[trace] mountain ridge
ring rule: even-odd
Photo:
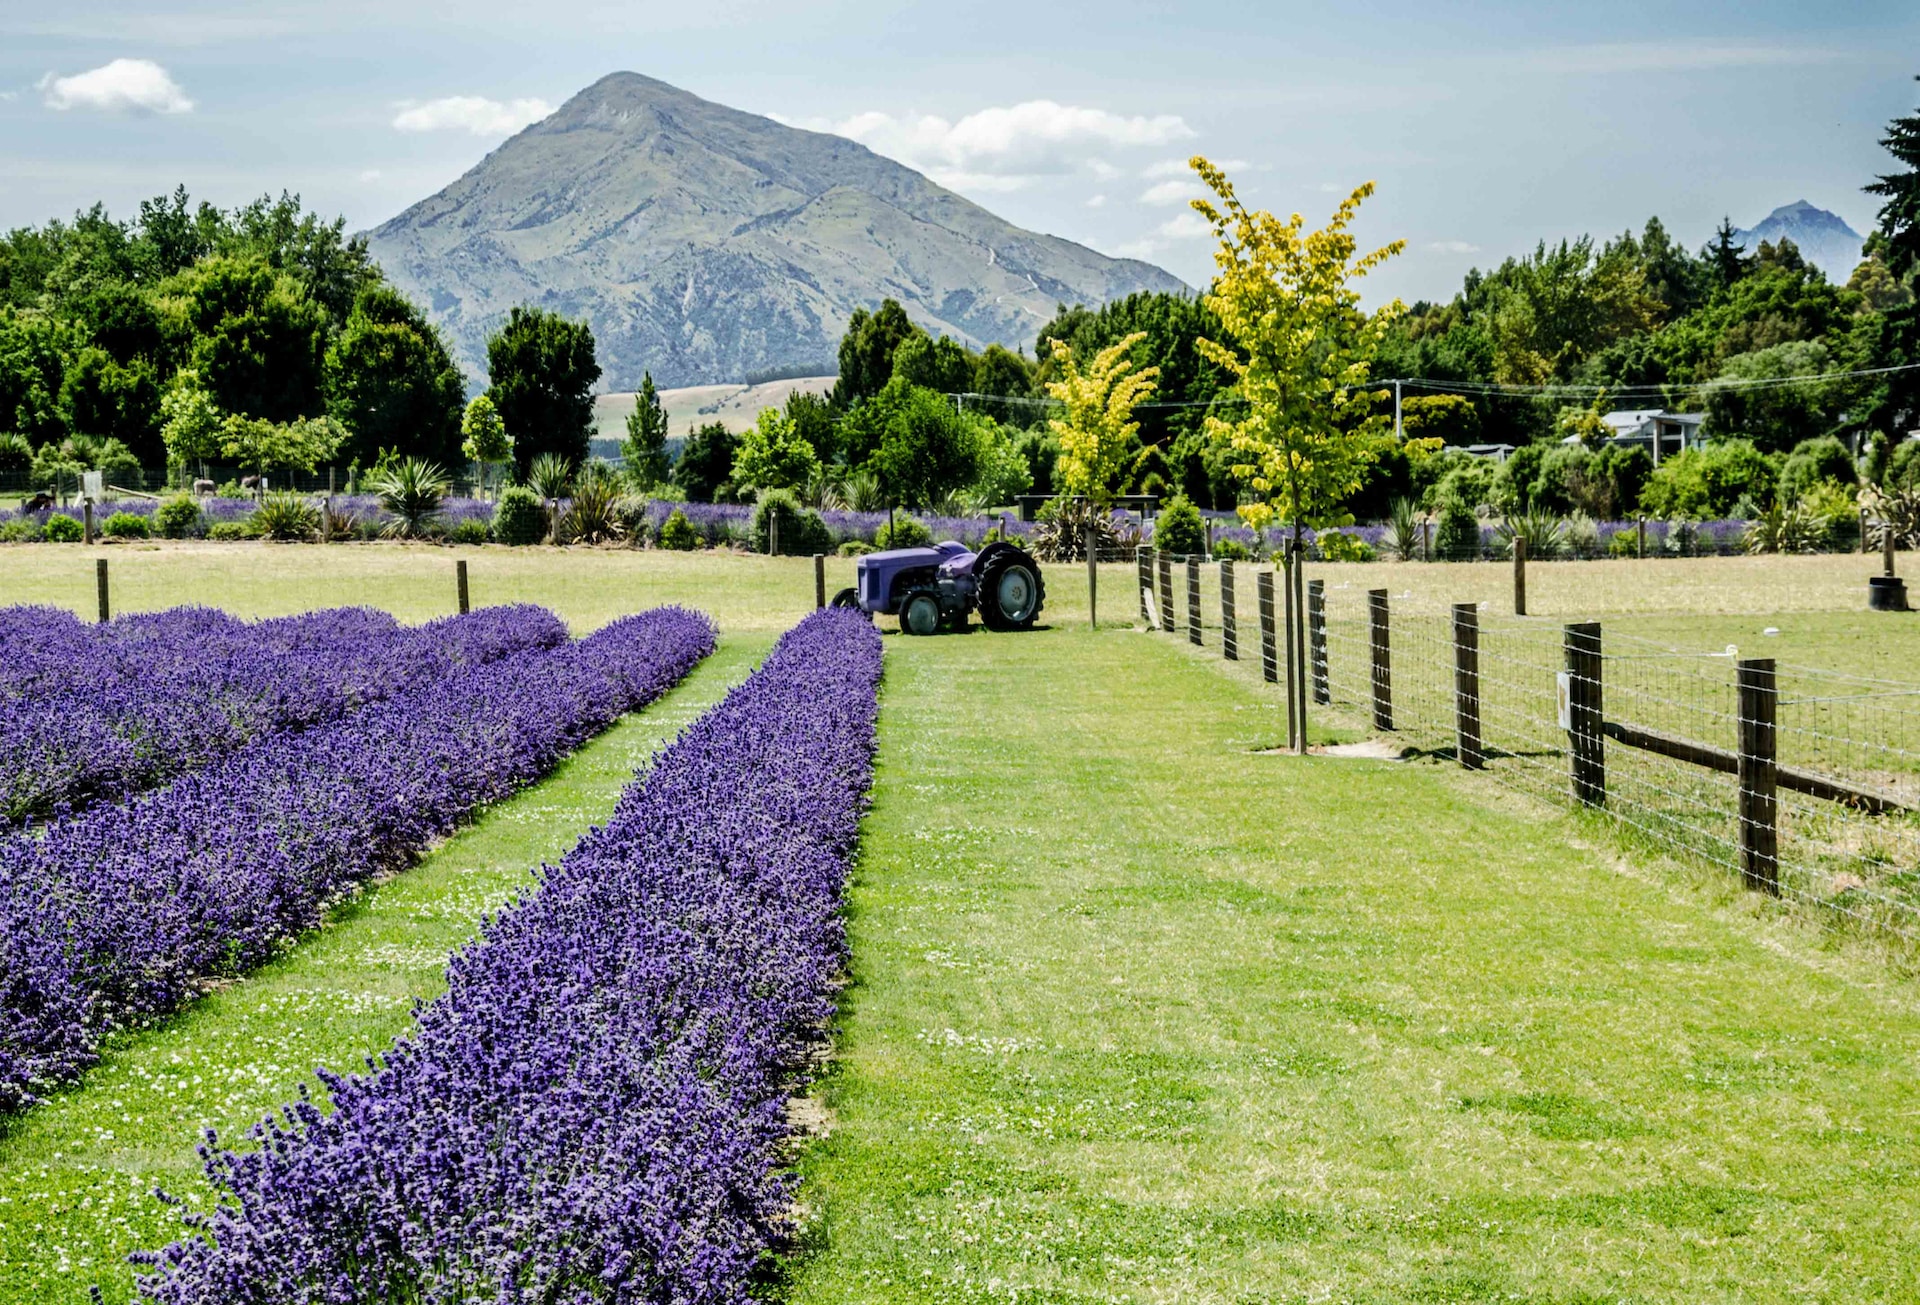
[[[1029,232],[855,142],[729,108],[636,73],[614,73],[585,88],[548,117],[502,143],[459,179],[367,233],[373,252],[396,283],[429,307],[470,375],[484,374],[484,338],[517,302],[586,317],[593,326],[609,390],[633,389],[645,369],[663,386],[733,381],[752,371],[815,362],[829,369],[850,312],[896,297],[920,326],[971,344],[1028,345],[1059,303],[1100,303],[1137,290],[1188,290],[1181,281],[1149,263],[1108,257],[1064,238]]]
[[[1777,243],[1781,238],[1791,239],[1807,261],[1817,267],[1835,284],[1845,285],[1862,258],[1861,249],[1865,238],[1836,214],[1800,199],[1775,209],[1753,227],[1735,231],[1734,236],[1751,256],[1762,239]]]

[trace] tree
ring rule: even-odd
[[[360,292],[345,325],[325,353],[324,368],[328,412],[350,432],[344,455],[367,465],[387,449],[442,465],[459,457],[465,384],[441,336],[410,301],[391,287],[376,284]]]
[[[976,360],[970,388],[974,393],[1014,398],[1024,398],[1032,395],[1034,366],[1023,357],[997,344],[989,344]]]
[[[1886,200],[1878,215],[1879,232],[1886,238],[1887,260],[1896,277],[1903,277],[1920,265],[1920,111],[1892,120],[1881,143],[1906,170],[1881,175],[1863,189]]]
[[[761,410],[755,425],[739,439],[733,458],[733,478],[738,484],[759,489],[789,489],[803,485],[820,470],[820,462],[811,445],[795,433],[792,423],[777,409],[769,407]]]
[[[1705,256],[1711,267],[1715,281],[1723,291],[1730,288],[1746,274],[1752,261],[1745,256],[1744,245],[1737,242],[1729,217],[1723,216],[1723,220],[1706,252]]]
[[[348,434],[337,421],[326,417],[301,419],[283,424],[241,414],[229,414],[222,423],[220,450],[225,457],[264,474],[271,469],[312,473],[316,467],[333,459]]]
[[[796,390],[787,399],[785,414],[795,433],[812,447],[822,466],[836,462],[840,454],[837,416],[830,402],[822,395]]]
[[[1361,311],[1354,282],[1405,247],[1399,240],[1356,259],[1356,243],[1348,228],[1374,187],[1365,183],[1338,207],[1325,229],[1306,233],[1298,213],[1284,224],[1269,212],[1246,210],[1223,172],[1197,155],[1191,163],[1217,199],[1192,202],[1221,242],[1215,256],[1219,271],[1204,301],[1220,321],[1227,343],[1203,337],[1196,346],[1235,378],[1244,409],[1236,419],[1210,414],[1206,428],[1235,451],[1234,475],[1257,497],[1239,510],[1256,532],[1277,514],[1292,523],[1296,549],[1306,527],[1344,523],[1343,502],[1362,485],[1368,468],[1392,441],[1388,416],[1379,407],[1385,395],[1364,389],[1383,335],[1404,308],[1397,299],[1370,315]]]
[[[851,462],[856,460],[876,476],[889,503],[917,508],[974,482],[979,469],[980,443],[974,427],[945,396],[895,377],[846,417],[842,429]]]
[[[685,445],[672,470],[672,480],[692,501],[707,502],[714,501],[716,494],[732,479],[736,439],[724,423],[710,422],[696,429],[690,429]]]
[[[1144,332],[1133,332],[1101,350],[1083,372],[1069,343],[1057,338],[1051,341],[1051,359],[1059,378],[1047,383],[1048,394],[1064,406],[1065,416],[1048,421],[1060,447],[1053,477],[1061,493],[1087,495],[1096,506],[1106,506],[1137,437],[1138,425],[1133,416],[1133,407],[1153,393],[1161,372],[1156,366],[1137,370],[1131,354],[1146,337]]]
[[[838,348],[838,377],[829,398],[835,407],[845,410],[861,400],[879,392],[894,375],[894,353],[905,340],[922,333],[908,318],[903,307],[894,299],[888,298],[872,313],[856,308]]]
[[[221,455],[225,417],[209,392],[201,385],[198,372],[183,368],[160,399],[161,434],[170,461],[185,466],[199,464],[204,475],[204,463]]]
[[[22,433],[37,444],[61,439],[68,431],[60,403],[64,382],[66,351],[65,332],[41,312],[0,309],[0,429]]]
[[[971,387],[974,371],[974,359],[963,346],[947,336],[934,340],[917,331],[901,343],[894,353],[893,375],[903,377],[910,383],[944,394],[963,393]]]
[[[621,446],[627,474],[637,488],[644,490],[666,481],[669,469],[669,460],[666,452],[667,418],[649,371],[644,373],[642,386],[635,395],[635,406],[626,421],[626,436]]]
[[[550,451],[580,466],[588,459],[593,404],[592,387],[602,374],[594,356],[594,340],[589,326],[540,309],[514,306],[505,325],[488,340],[489,394],[514,442],[517,473],[523,477],[534,456]]]
[[[325,310],[309,299],[294,278],[278,273],[260,260],[217,257],[203,262],[182,276],[186,318],[194,336],[189,362],[222,410],[282,423],[324,411],[321,393],[323,346],[328,323]]]
[[[483,466],[483,483],[486,469],[513,459],[513,442],[493,403],[484,393],[473,398],[466,407],[462,421],[463,442],[462,451],[466,458]]]

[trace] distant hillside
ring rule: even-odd
[[[1754,227],[1735,233],[1750,255],[1762,240],[1777,242],[1783,237],[1791,240],[1808,262],[1820,268],[1830,281],[1844,285],[1860,262],[1864,238],[1836,214],[1816,207],[1802,199],[1776,209]]]
[[[472,375],[484,373],[484,341],[513,304],[529,303],[588,318],[595,332],[606,389],[631,391],[649,369],[659,386],[737,382],[749,373],[800,366],[832,371],[837,343],[853,310],[893,296],[920,325],[971,344],[1029,345],[1060,302],[1096,304],[1139,290],[1183,290],[1174,276],[1145,262],[1110,258],[1067,240],[1025,231],[854,142],[721,106],[635,73],[603,78],[498,148],[462,178],[369,233],[372,249],[393,281],[429,306]]]
[[[752,386],[728,384],[662,389],[658,396],[667,415],[670,437],[683,437],[690,426],[719,421],[737,434],[752,426],[764,407],[783,407],[795,391],[825,395],[837,379],[832,375],[771,381]],[[626,421],[634,406],[634,393],[626,392],[597,395],[594,412],[595,436],[616,439],[624,438]]]

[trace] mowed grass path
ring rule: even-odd
[[[587,744],[544,782],[492,808],[407,871],[366,892],[264,969],[208,996],[162,1027],[122,1038],[78,1087],[0,1126],[0,1302],[84,1302],[96,1282],[110,1302],[133,1295],[127,1252],[157,1248],[181,1235],[180,1218],[150,1195],[157,1185],[203,1209],[211,1200],[195,1150],[209,1126],[229,1142],[307,1087],[323,1098],[315,1066],[353,1072],[410,1026],[413,1004],[442,992],[447,956],[474,935],[482,919],[531,885],[535,867],[558,860],[588,829],[608,816],[621,790],[659,749],[749,672],[771,644],[771,636],[723,634],[719,649],[668,696]]]
[[[790,1302],[1909,1301],[1920,1298],[1920,998],[1865,951],[1825,951],[1806,924],[1685,883],[1624,872],[1570,843],[1578,823],[1439,768],[1250,754],[1284,735],[1279,699],[1157,635],[1060,629],[1033,635],[890,640],[876,789],[850,905],[855,986],[846,994],[837,1060],[822,1088],[831,1130],[803,1159],[806,1233],[785,1292]]]

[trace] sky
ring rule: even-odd
[[[177,184],[224,207],[285,189],[356,230],[375,225],[455,179],[503,139],[609,71],[636,70],[722,103],[858,138],[1023,226],[1158,263],[1197,287],[1211,276],[1210,242],[1185,202],[1196,190],[1183,160],[1199,152],[1224,165],[1249,203],[1319,223],[1358,182],[1378,184],[1356,230],[1369,245],[1404,238],[1407,250],[1373,275],[1367,298],[1448,299],[1470,266],[1490,267],[1544,239],[1618,233],[1656,215],[1688,245],[1702,244],[1723,214],[1744,227],[1802,197],[1867,231],[1876,206],[1859,188],[1891,162],[1877,143],[1888,120],[1920,105],[1920,6],[1908,3],[1563,3],[1250,3],[944,3],[597,0],[335,0],[321,5],[268,0],[0,0],[0,228],[38,223],[102,201],[118,216]]]

